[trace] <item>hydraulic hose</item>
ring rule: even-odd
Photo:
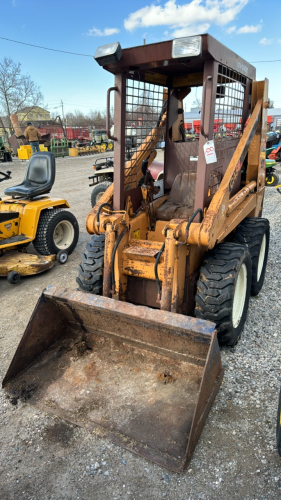
[[[114,263],[116,252],[120,242],[125,234],[128,230],[127,226],[124,231],[120,234],[115,244],[112,255],[111,267],[112,281],[112,294],[116,293],[115,292],[115,278],[114,267]]]
[[[179,242],[177,243],[183,245],[187,243],[188,236],[189,230],[191,224],[198,214],[200,214],[200,218],[199,222],[201,223],[203,219],[203,212],[201,208],[198,208],[191,216],[187,224],[185,231],[185,238],[184,242],[177,241]]]
[[[158,295],[157,300],[159,300],[160,302],[161,296],[161,287],[159,278],[158,273],[158,264],[161,256],[164,250],[165,246],[165,241],[157,255],[154,266],[154,270],[156,282],[157,283]]]
[[[105,207],[105,206],[109,207],[112,212],[113,210],[113,208],[111,204],[109,203],[104,203],[100,205],[97,211],[96,220],[96,224],[99,229],[100,223],[99,218],[101,209]]]

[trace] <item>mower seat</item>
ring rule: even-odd
[[[49,152],[39,152],[33,154],[28,164],[23,182],[16,186],[7,188],[4,192],[7,196],[26,198],[33,198],[50,192],[55,180],[55,157],[53,153]]]
[[[163,205],[159,207],[156,213],[156,220],[169,221],[173,219],[181,219],[188,220],[194,211],[194,205],[196,181],[196,172],[183,172],[177,175],[173,183],[169,197]]]

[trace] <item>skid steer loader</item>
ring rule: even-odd
[[[99,47],[95,55],[97,62],[115,76],[115,86],[109,89],[107,100],[107,134],[114,142],[114,180],[87,217],[86,226],[92,237],[83,253],[77,280],[80,292],[50,287],[44,291],[3,381],[3,385],[14,401],[22,399],[85,428],[174,471],[183,471],[189,461],[223,377],[219,344],[235,345],[241,334],[246,318],[250,294],[258,295],[264,280],[269,240],[269,222],[261,217],[265,180],[266,116],[268,81],[255,82],[255,68],[207,34],[121,50],[119,43]],[[201,133],[199,141],[187,142],[184,130],[183,100],[195,86],[202,89]],[[164,175],[161,186],[155,186],[149,168],[156,155],[156,144],[165,136]],[[142,143],[127,154],[127,133],[136,122],[141,124]],[[114,92],[114,138],[110,134],[110,95]],[[223,140],[220,130],[232,130]]]

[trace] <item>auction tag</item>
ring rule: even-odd
[[[203,147],[206,161],[207,164],[209,164],[217,162],[216,152],[215,151],[214,141],[213,140],[209,140],[211,141],[206,142]]]

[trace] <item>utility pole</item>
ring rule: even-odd
[[[65,121],[64,114],[63,101],[61,100],[62,115],[62,119],[63,125]]]

